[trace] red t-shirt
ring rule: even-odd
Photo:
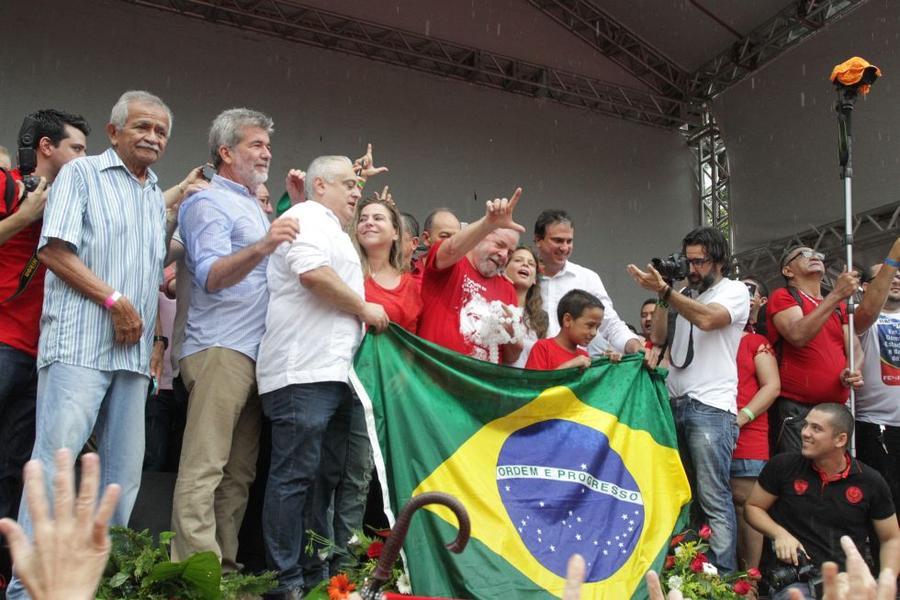
[[[422,301],[417,284],[410,273],[403,273],[400,282],[394,289],[387,289],[383,287],[370,277],[365,278],[365,297],[368,302],[382,305],[391,321],[396,323],[408,331],[415,334],[417,332],[418,322],[422,309]]]
[[[431,247],[426,259],[421,292],[424,306],[419,323],[418,335],[425,339],[454,351],[486,360],[489,355],[488,349],[475,346],[464,338],[460,330],[460,315],[466,304],[477,294],[489,301],[498,300],[508,305],[517,306],[518,301],[514,286],[504,277],[500,275],[488,278],[482,276],[466,257],[447,268],[439,270],[434,266],[438,250],[443,241],[439,241]]]
[[[847,363],[844,347],[843,325],[848,323],[846,305],[841,303],[839,316],[833,312],[817,335],[802,348],[797,348],[785,340],[780,342],[780,361],[781,395],[801,403],[814,404],[829,402],[845,403],[850,391],[840,382],[840,375]],[[769,340],[775,346],[780,336],[772,318],[779,312],[799,305],[786,288],[779,288],[770,295],[767,305],[767,327]],[[815,309],[819,302],[798,290],[803,314],[807,315]]]
[[[748,333],[742,337],[737,351],[738,387],[737,406],[738,410],[748,405],[760,388],[756,375],[755,357],[760,353],[774,353],[768,341],[764,336],[753,333]],[[768,424],[768,412],[764,412],[741,428],[737,444],[733,454],[733,458],[744,459],[769,460]]]
[[[589,356],[588,352],[582,348],[578,347],[574,353],[569,351],[558,344],[554,338],[544,338],[537,341],[532,348],[524,369],[537,370],[553,370],[557,368],[561,365],[579,356]]]
[[[7,344],[36,358],[37,351],[46,267],[41,263],[24,291],[14,299],[4,302],[18,290],[20,278],[26,265],[36,249],[40,239],[42,220],[37,220],[20,231],[4,243],[0,249],[0,343]],[[19,210],[19,199],[14,200],[12,210],[7,214],[5,201],[6,179],[4,173],[0,171],[0,220]],[[18,181],[22,179],[18,169],[11,172],[13,180]]]

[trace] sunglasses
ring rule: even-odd
[[[712,261],[712,259],[708,257],[702,257],[698,258],[685,258],[686,262],[690,265],[698,268]]]
[[[819,252],[813,250],[807,249],[802,249],[792,255],[784,261],[782,266],[785,266],[794,260],[802,256],[803,258],[824,261],[825,255]]]

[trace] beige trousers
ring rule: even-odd
[[[242,353],[230,349],[215,347],[185,357],[180,362],[181,375],[189,395],[186,425],[173,503],[172,528],[176,535],[172,544],[172,559],[180,562],[196,552],[214,551],[221,560],[224,572],[237,570],[238,533],[246,510],[249,488],[255,477],[261,425],[261,409],[257,391],[254,361]]]

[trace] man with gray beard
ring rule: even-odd
[[[271,157],[270,144],[273,122],[267,115],[243,108],[225,110],[212,123],[209,138],[211,160],[217,172],[208,188],[184,200],[179,212],[180,231],[186,251],[185,263],[191,278],[191,296],[180,359],[180,371],[189,396],[186,426],[173,504],[173,560],[182,560],[199,551],[215,551],[226,572],[240,569],[236,561],[239,531],[246,507],[249,487],[254,479],[259,443],[261,416],[255,372],[257,354],[264,331],[268,298],[266,272],[268,257],[282,242],[291,242],[300,230],[296,218],[281,218],[270,225],[254,193],[267,179]]]

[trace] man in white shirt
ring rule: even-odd
[[[664,344],[667,338],[670,306],[678,314],[669,353],[670,371],[667,380],[683,463],[691,481],[695,497],[715,534],[710,540],[711,561],[721,570],[728,572],[736,570],[736,520],[729,481],[732,454],[738,435],[736,398],[738,382],[736,356],[742,332],[749,315],[750,298],[748,290],[742,282],[725,278],[730,269],[730,257],[727,243],[722,233],[712,227],[700,227],[689,233],[683,240],[682,251],[689,263],[688,288],[682,293],[673,293],[672,286],[649,264],[647,273],[630,264],[627,270],[641,287],[658,293],[661,301],[653,316],[651,337],[654,344]]]
[[[544,308],[549,315],[555,315],[559,300],[572,289],[583,289],[600,299],[605,308],[603,321],[594,340],[587,349],[592,356],[601,354],[609,348],[625,354],[639,351],[643,346],[642,342],[619,317],[613,307],[613,303],[598,274],[569,260],[573,248],[574,230],[571,218],[564,210],[550,209],[542,212],[535,221],[534,235],[535,243],[539,252],[542,267],[541,290]],[[553,337],[559,333],[559,323],[551,317],[547,337]]]
[[[364,301],[363,276],[358,255],[345,229],[362,194],[351,162],[347,157],[325,156],[315,159],[308,168],[305,181],[307,201],[294,206],[283,215],[299,220],[300,233],[293,242],[282,244],[270,257],[267,271],[269,299],[265,333],[260,346],[257,364],[257,380],[263,411],[272,423],[272,452],[263,513],[263,531],[268,567],[278,572],[278,585],[272,598],[300,598],[305,583],[303,569],[303,535],[309,521],[324,521],[326,516],[309,512],[316,509],[307,502],[322,456],[333,448],[346,447],[353,399],[348,382],[351,361],[363,335],[362,323],[383,331],[389,320],[382,306]]]

